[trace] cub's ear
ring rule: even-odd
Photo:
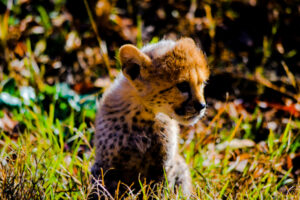
[[[139,50],[139,49],[132,45],[128,44],[126,45],[124,45],[120,48],[119,55],[122,66],[122,70],[124,75],[128,78],[132,80],[135,80],[140,74],[141,69],[142,67],[149,66],[151,63],[151,59],[145,54]]]
[[[184,37],[180,39],[177,41],[178,44],[182,44],[195,46],[196,45],[193,39],[188,37]]]

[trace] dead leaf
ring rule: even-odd
[[[255,144],[255,142],[249,139],[233,139],[230,141],[226,141],[217,145],[216,144],[216,149],[220,151],[224,150],[228,147],[232,149],[238,149],[242,148],[253,147]]]
[[[81,40],[76,31],[72,31],[67,35],[66,39],[65,48],[65,50],[68,52],[72,51],[79,48],[81,45]]]
[[[100,0],[96,3],[95,12],[98,17],[105,16],[109,16],[111,12],[112,7],[110,3],[106,0]]]
[[[72,17],[69,13],[65,12],[63,12],[63,14],[57,16],[51,19],[52,24],[57,27],[61,27],[65,21],[70,21],[70,22],[72,21]]]
[[[78,93],[83,94],[83,93],[87,93],[92,90],[94,89],[94,85],[90,82],[88,81],[84,81],[86,82],[82,82],[75,84],[75,85],[73,89]]]
[[[18,56],[23,57],[27,51],[27,49],[26,45],[22,42],[18,42],[16,46],[14,51]]]
[[[94,86],[97,87],[104,88],[108,88],[110,86],[111,82],[111,80],[107,77],[103,77],[105,78],[99,78],[94,82]]]
[[[296,117],[300,117],[300,108],[299,104],[292,103],[288,105],[283,105],[278,103],[274,103],[259,101],[257,101],[257,102],[259,106],[265,108],[263,107],[267,108],[265,107],[273,108],[277,110],[279,110],[287,112]]]
[[[248,163],[248,159],[240,160],[242,159],[238,156],[236,160],[237,161],[230,162],[230,164],[229,165],[231,169],[235,169],[237,171],[242,173],[246,167]]]
[[[293,167],[292,157],[291,159],[290,155],[287,155],[286,160],[287,158],[287,168],[290,169]]]
[[[18,122],[14,120],[9,116],[7,112],[4,112],[4,116],[1,118],[0,119],[0,129],[3,129],[4,131],[12,133],[14,128],[18,123]]]

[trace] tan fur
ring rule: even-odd
[[[184,160],[178,153],[177,140],[179,133],[178,123],[185,124],[194,124],[205,112],[205,102],[203,94],[204,85],[209,75],[209,70],[203,52],[197,48],[193,40],[189,38],[183,38],[177,41],[163,40],[156,44],[146,45],[141,51],[132,45],[125,45],[120,48],[120,60],[122,64],[122,72],[113,85],[103,96],[98,112],[95,124],[96,130],[94,141],[96,148],[96,159],[92,171],[94,179],[99,179],[102,186],[97,188],[106,188],[114,197],[118,183],[121,182],[129,186],[136,192],[140,189],[138,180],[157,183],[164,181],[164,169],[169,183],[172,188],[181,186],[183,194],[190,195],[192,188],[189,170]],[[101,170],[107,173],[101,178]],[[121,187],[120,192],[125,191],[127,187]]]

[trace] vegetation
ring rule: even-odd
[[[192,37],[207,54],[212,73],[210,80],[206,88],[206,95],[209,106],[206,117],[193,127],[183,127],[180,142],[180,149],[190,167],[195,191],[194,199],[300,199],[300,170],[299,166],[300,152],[300,101],[299,40],[299,4],[295,1],[217,1],[153,1],[63,0],[0,0],[0,199],[86,199],[91,187],[89,180],[91,166],[95,156],[92,141],[94,130],[93,123],[98,102],[103,92],[121,70],[117,60],[118,48],[124,43],[133,43],[140,47],[144,44],[157,41],[164,37],[174,39],[183,36]],[[163,190],[166,199],[183,199],[181,194],[174,194],[162,185],[159,189]],[[141,191],[144,200],[155,195],[148,186],[141,183]],[[125,195],[134,198],[134,194]]]

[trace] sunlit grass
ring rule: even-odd
[[[75,124],[75,116],[73,111],[65,121],[60,121],[54,118],[54,104],[50,104],[49,112],[41,112],[38,105],[33,106],[35,111],[28,107],[23,110],[24,114],[16,114],[15,118],[23,121],[27,127],[23,133],[19,132],[18,138],[11,138],[2,131],[0,145],[1,149],[0,156],[1,163],[0,168],[0,199],[37,199],[41,198],[52,199],[86,199],[91,187],[89,180],[90,176],[90,168],[94,158],[94,152],[89,143],[92,137],[93,131],[81,118],[82,124]],[[198,141],[203,139],[201,134],[196,134],[190,143],[183,143],[183,153],[191,169],[194,188],[193,199],[296,199],[299,194],[299,186],[291,175],[291,169],[285,171],[281,165],[282,160],[290,153],[295,153],[294,145],[298,145],[299,141],[294,141],[291,122],[288,123],[280,138],[271,131],[266,142],[257,144],[251,147],[236,147],[228,145],[224,148],[220,148],[219,144],[231,144],[233,137],[243,125],[242,116],[240,119],[231,119],[236,122],[236,126],[229,130],[218,131],[218,120],[214,120],[214,124],[207,125],[211,130],[215,129],[219,134],[214,141],[198,145]],[[140,181],[142,199],[147,199],[151,196],[157,197],[157,192],[152,191],[148,186]],[[175,194],[162,185],[158,190],[164,191],[164,198],[173,199],[183,199],[182,193]],[[245,166],[240,167],[242,161],[246,162]],[[125,194],[130,196],[134,198],[134,194]]]
[[[23,133],[19,133],[19,137],[15,139],[10,138],[2,132],[0,141],[1,149],[0,160],[2,161],[0,167],[2,175],[0,179],[0,195],[4,199],[9,199],[9,194],[16,199],[28,199],[40,197],[52,199],[68,198],[71,199],[85,199],[88,192],[89,182],[89,170],[91,162],[93,158],[90,151],[86,153],[82,153],[81,146],[90,147],[87,143],[91,138],[92,133],[82,122],[81,126],[75,128],[71,125],[74,120],[74,114],[64,122],[53,119],[53,109],[50,109],[49,115],[44,115],[34,112],[28,108],[27,118],[22,119],[28,129]],[[72,137],[68,138],[64,138],[64,133],[67,129],[72,133]]]

